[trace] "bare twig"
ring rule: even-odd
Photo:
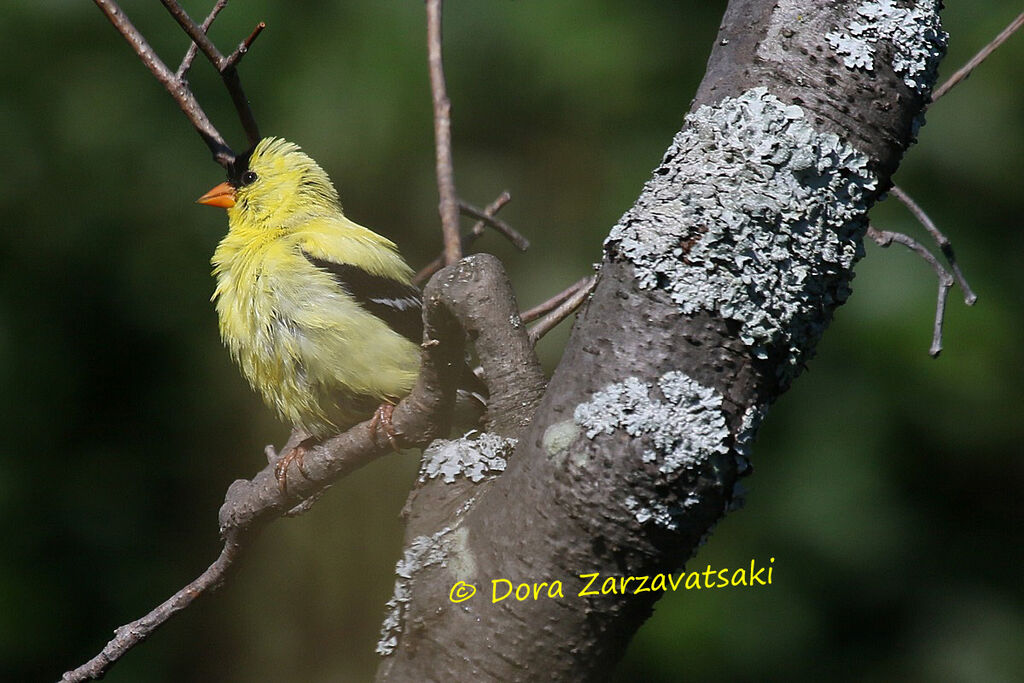
[[[543,302],[520,313],[520,318],[523,323],[530,323],[553,310],[571,297],[582,288],[591,286],[595,276],[594,275],[584,277],[560,292]]]
[[[459,201],[459,209],[462,214],[478,219],[478,221],[489,225],[507,238],[515,247],[521,251],[526,251],[530,245],[529,240],[522,235],[505,222],[493,216],[493,212],[489,215],[485,210],[481,210],[467,203]]]
[[[213,154],[215,161],[226,168],[235,158],[234,153],[206,115],[192,92],[163,62],[114,0],[94,0],[95,4],[104,12],[110,22],[130,44],[140,59],[174,99],[193,125]]]
[[[445,266],[443,253],[421,269],[412,279],[413,283],[419,286],[426,281],[435,273]],[[470,232],[461,237],[461,247],[463,252],[467,251],[484,232],[485,224],[482,219],[476,222]],[[503,191],[495,200],[484,209],[483,213],[492,217],[512,199],[507,191]]]
[[[163,5],[179,24],[212,64],[219,69],[224,57],[208,37],[200,25],[195,23],[181,5],[174,0],[161,0]]]
[[[206,32],[228,0],[219,0],[201,25],[194,22],[175,0],[160,0],[193,40],[176,73],[170,70],[131,22],[115,0],[93,0],[96,4],[129,43],[142,61],[178,104],[212,152],[216,162],[227,169],[234,160],[236,155],[210,120],[188,85],[186,77],[198,50],[203,52],[218,71],[231,97],[250,144],[255,144],[260,138],[258,127],[241,86],[236,67],[239,61],[265,26],[262,21],[247,39],[228,57],[224,57],[207,37]]]
[[[232,56],[233,60],[224,56],[210,40],[201,26],[194,21],[176,0],[160,0],[170,13],[217,70],[226,86],[250,144],[255,145],[261,138],[255,118],[242,88],[240,79],[237,73],[237,63],[247,50],[246,41],[242,43]],[[250,43],[263,29],[258,25],[248,39]]]
[[[81,666],[64,674],[61,680],[65,682],[75,682],[99,679],[130,649],[147,638],[173,615],[186,608],[197,598],[204,594],[212,592],[221,585],[245,546],[235,537],[229,535],[217,560],[199,576],[145,616],[115,630],[115,637],[109,641],[100,653]]]
[[[933,103],[966,78],[986,59],[1019,29],[1024,25],[1024,12],[1022,12],[1001,32],[997,36],[940,86],[934,90],[931,99]]]
[[[483,211],[484,216],[492,218],[512,199],[508,191],[502,191],[497,198],[488,205]],[[488,224],[485,219],[479,219],[473,226],[469,234],[463,238],[463,251],[469,248],[478,238],[484,234],[485,228]]]
[[[866,234],[883,248],[890,246],[894,241],[906,246],[915,252],[931,266],[935,272],[938,280],[938,291],[936,311],[932,343],[928,353],[933,357],[938,357],[942,349],[942,335],[944,319],[944,313],[949,291],[954,283],[954,278],[930,252],[914,239],[902,233],[887,231],[881,231],[869,226]]]
[[[977,301],[977,297],[970,287],[957,264],[951,243],[919,205],[898,186],[893,185],[889,192],[906,206],[922,225],[932,236],[949,264],[953,275],[964,293],[964,300],[967,305],[972,305]]]
[[[439,196],[439,210],[442,226],[445,265],[449,265],[459,260],[462,255],[459,227],[459,204],[455,186],[451,142],[451,106],[446,90],[442,58],[442,0],[426,0],[428,57],[434,113],[436,157],[436,168]]]
[[[568,293],[553,309],[537,322],[529,331],[529,337],[531,344],[535,345],[541,338],[576,311],[586,300],[594,289],[597,283],[597,275],[592,275],[579,281],[569,288],[547,302],[525,313],[528,314],[547,305],[551,302]],[[522,318],[526,323],[525,314]]]
[[[189,47],[176,73],[176,77],[180,80],[184,80],[198,52],[198,47],[195,42],[190,42]],[[221,11],[226,7],[228,0],[218,0],[210,12],[201,25],[202,30],[204,34],[208,32],[213,22]]]

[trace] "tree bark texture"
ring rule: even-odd
[[[536,411],[531,400],[505,405],[492,433],[433,445],[425,455],[419,486],[408,503],[408,539],[381,640],[378,680],[600,680],[617,661],[637,628],[648,618],[659,593],[578,597],[584,573],[623,577],[678,572],[734,501],[734,485],[748,468],[749,445],[765,410],[802,370],[837,307],[846,299],[867,223],[866,212],[883,191],[915,133],[946,45],[935,0],[853,2],[734,0],[728,5],[704,78],[685,123],[636,202],[612,229],[605,243],[599,284],[576,321],[567,349]],[[533,583],[562,581],[562,597],[549,597],[550,585],[536,599],[491,601],[494,579]],[[477,595],[459,603],[450,599],[457,581],[477,587]]]

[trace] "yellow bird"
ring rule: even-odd
[[[340,431],[372,415],[376,406],[393,404],[409,393],[417,376],[422,329],[420,293],[410,281],[413,273],[392,242],[344,216],[336,189],[320,166],[294,144],[278,138],[265,138],[232,165],[228,180],[201,197],[199,203],[228,209],[229,230],[212,257],[216,282],[214,296],[221,337],[251,386],[285,420],[318,438]]]

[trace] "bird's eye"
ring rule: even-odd
[[[241,178],[241,182],[242,186],[246,186],[251,184],[256,181],[258,177],[256,173],[250,170],[244,173]]]

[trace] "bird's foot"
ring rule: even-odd
[[[275,465],[274,470],[275,476],[281,493],[287,495],[288,490],[287,483],[287,472],[292,463],[295,462],[302,477],[308,480],[309,478],[306,473],[303,466],[304,457],[308,449],[307,441],[303,441],[279,458]]]
[[[396,452],[400,450],[397,440],[397,433],[392,422],[392,418],[395,406],[389,403],[384,403],[379,406],[375,412],[370,424],[371,434],[375,443],[379,444],[378,438],[379,430],[383,432],[392,448]]]

